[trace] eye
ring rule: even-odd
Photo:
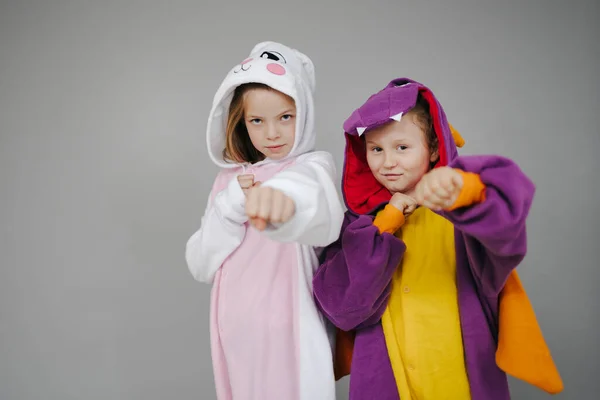
[[[382,151],[382,148],[378,147],[379,146],[375,146],[371,148],[371,151],[375,153],[378,153]]]
[[[292,119],[293,117],[294,116],[290,114],[286,114],[281,117],[282,122],[283,121],[288,121]]]
[[[399,150],[405,150],[409,147],[405,145],[398,145],[397,148]]]
[[[255,119],[251,119],[250,122],[251,124],[258,125],[262,122],[262,120],[257,118],[253,118]]]
[[[286,63],[286,61],[284,57],[279,53],[274,51],[264,51],[260,56],[260,58],[273,60],[279,62]]]

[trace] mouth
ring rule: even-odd
[[[285,144],[280,145],[266,146],[266,147],[270,152],[277,153],[281,151],[285,146]]]
[[[382,174],[382,175],[386,180],[393,181],[397,180],[401,178],[403,174]]]

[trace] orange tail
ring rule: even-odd
[[[562,380],[553,360],[538,323],[532,306],[516,272],[513,270],[506,283],[500,295],[499,326],[499,341],[496,353],[496,364],[506,373],[535,386],[551,394],[558,394],[564,389]]]

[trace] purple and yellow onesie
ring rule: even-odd
[[[462,145],[462,139],[450,128],[442,107],[428,88],[410,79],[396,79],[370,98],[345,121],[346,149],[342,188],[347,210],[339,239],[323,251],[321,265],[312,281],[316,302],[325,315],[339,328],[336,364],[338,377],[350,372],[350,400],[422,399],[501,400],[510,398],[506,373],[526,381],[550,393],[562,391],[562,383],[542,335],[533,311],[515,270],[526,254],[526,220],[534,195],[535,187],[514,162],[499,156],[458,156],[456,147]],[[390,192],[376,181],[367,164],[363,132],[400,117],[414,107],[419,93],[428,103],[438,141],[440,158],[435,167],[448,166],[456,169],[463,175],[464,185],[459,198],[452,208],[438,213],[421,206],[405,220],[397,209],[387,203],[391,197]],[[350,371],[345,372],[343,362],[351,357]]]

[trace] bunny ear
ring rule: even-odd
[[[304,70],[308,75],[311,91],[315,90],[316,83],[315,70],[314,65],[311,59],[300,51],[294,49],[294,52],[301,62]]]

